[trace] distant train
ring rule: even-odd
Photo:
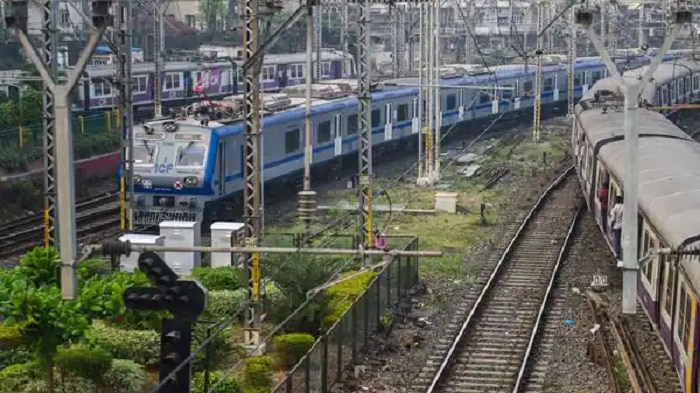
[[[672,114],[672,109],[663,114],[644,109],[645,106],[668,106],[697,102],[700,98],[700,62],[680,60],[661,65],[641,95],[638,126],[639,140],[639,211],[637,219],[639,231],[639,258],[645,257],[652,248],[694,249],[700,247],[700,171],[700,145],[665,117]],[[691,257],[674,257],[656,255],[642,266],[638,276],[638,298],[650,321],[653,325],[674,365],[684,392],[698,393],[700,354],[697,349],[700,338],[700,316],[698,305],[700,294],[700,265]],[[583,97],[576,108],[572,140],[578,175],[589,206],[610,245],[613,241],[597,194],[604,184],[609,184],[607,207],[612,208],[615,196],[622,195],[625,189],[626,151],[624,136],[623,98],[613,77],[599,80]],[[641,78],[645,68],[624,73],[625,78]]]
[[[205,126],[193,118],[181,121],[154,122],[146,127],[134,127],[135,224],[153,224],[165,220],[202,221],[206,223],[230,218],[240,213],[240,208],[230,205],[239,199],[243,186],[243,124],[239,121],[227,125],[212,120]],[[442,126],[447,127],[457,124],[461,126],[493,118],[504,112],[514,116],[531,114],[534,100],[535,67],[516,64],[476,69],[452,78],[441,80],[441,108]],[[356,96],[332,99],[316,99],[313,106],[313,170],[321,169],[326,172],[356,163],[358,121]],[[295,185],[303,168],[304,126],[304,107],[297,107],[265,115],[262,124],[262,168],[266,188],[278,184]],[[385,82],[396,85],[372,93],[371,123],[374,149],[404,148],[416,141],[419,130],[418,107],[418,89],[415,78]],[[566,66],[559,63],[544,65],[542,101],[544,114],[566,107]],[[574,77],[575,97],[579,97],[607,73],[602,61],[597,58],[578,58]],[[633,57],[620,62],[622,67],[635,68],[648,63],[647,57]],[[464,85],[485,87],[481,90],[457,88]],[[496,85],[510,90],[494,89]]]
[[[163,108],[173,108],[188,104],[204,95],[213,98],[218,98],[242,93],[243,80],[241,60],[231,62],[167,62],[163,66],[161,78]],[[117,102],[117,89],[110,83],[115,74],[115,64],[97,65],[87,67],[79,86],[73,108],[73,112],[84,112],[112,110]],[[276,91],[286,87],[305,83],[305,73],[306,54],[265,55],[260,75],[261,87],[263,91]],[[132,67],[132,85],[134,109],[138,117],[140,112],[153,113],[154,81],[154,63],[134,63]],[[321,60],[321,72],[322,80],[355,76],[355,64],[352,56],[331,50],[323,50]],[[347,75],[343,76],[343,65]],[[197,91],[198,85],[202,88],[201,92]]]

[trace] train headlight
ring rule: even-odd
[[[196,186],[198,183],[198,178],[194,176],[189,176],[184,178],[184,182],[186,186]]]
[[[134,184],[140,184],[142,181],[142,177],[139,175],[134,174],[133,179]]]

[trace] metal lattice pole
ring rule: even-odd
[[[441,12],[441,0],[435,0],[434,5],[433,25],[432,30],[434,46],[431,54],[434,64],[434,74],[432,83],[434,91],[433,95],[435,108],[434,149],[433,165],[434,171],[432,182],[437,182],[441,176],[441,164],[440,160],[441,152],[441,132],[442,122],[441,97],[439,85],[440,81],[440,66],[441,24],[440,20]]]
[[[543,42],[543,35],[538,33],[543,30],[544,20],[543,14],[544,10],[544,2],[539,2],[537,6],[537,30],[538,34],[537,39],[537,46],[535,54],[536,56],[536,68],[535,89],[534,98],[535,100],[533,108],[533,140],[537,143],[540,139],[540,130],[542,91],[542,64]]]
[[[118,44],[119,54],[118,63],[119,109],[121,132],[121,148],[122,176],[120,180],[120,222],[122,231],[133,231],[133,172],[130,167],[133,163],[133,135],[131,131],[133,122],[132,103],[132,37],[131,2],[124,0],[119,3],[117,16]]]
[[[419,86],[418,97],[418,106],[417,110],[418,114],[418,179],[423,177],[424,168],[423,155],[423,113],[425,94],[423,87],[423,84],[425,80],[424,75],[425,64],[424,63],[424,55],[425,51],[424,46],[424,3],[418,4],[419,10],[419,14],[418,55],[419,59],[418,68],[418,82]]]
[[[44,136],[43,141],[44,159],[44,247],[56,246],[57,229],[56,210],[56,167],[54,94],[45,81],[43,87]],[[42,53],[44,61],[52,78],[57,78],[57,44],[56,23],[58,4],[58,0],[48,0],[43,3],[42,38]]]
[[[300,219],[305,229],[305,235],[310,234],[313,216],[316,209],[315,193],[311,189],[311,170],[313,150],[313,136],[311,95],[312,85],[312,79],[310,73],[305,81],[305,94],[306,98],[305,119],[304,148],[304,166],[303,189],[299,194],[299,206],[298,210]],[[315,34],[315,23],[314,10],[319,11],[318,7],[315,7],[313,1],[309,0],[306,5],[306,21],[307,25],[306,36],[306,69],[309,70],[312,68]]]
[[[260,225],[260,184],[259,180],[260,168],[259,154],[260,122],[260,108],[259,77],[254,71],[258,68],[253,65],[245,69],[244,96],[244,134],[245,138],[244,157],[244,217],[246,245],[250,247],[256,247],[259,243],[261,230]],[[245,321],[245,335],[244,340],[246,345],[258,345],[260,338],[260,317],[259,313],[260,297],[260,254],[256,252],[246,253],[244,269],[248,284],[247,297],[248,304]],[[243,34],[243,49],[244,61],[248,61],[258,49],[259,43],[259,7],[258,0],[245,0],[243,6],[244,29]]]
[[[322,16],[322,10],[320,0],[312,1],[312,2],[316,4],[313,16],[313,24],[314,42],[316,59],[315,62],[315,69],[313,69],[313,74],[311,70],[308,71],[309,78],[317,82],[321,81],[322,77],[322,29],[323,25]]]
[[[575,21],[575,11],[572,7],[570,11],[569,22],[568,20],[569,28],[567,60],[567,116],[574,116],[574,106],[575,102],[574,93],[574,86],[575,88],[574,80],[576,57],[576,43],[577,33]]]
[[[398,15],[398,40],[396,54],[397,58],[397,62],[398,74],[399,77],[404,74],[406,58],[405,54],[406,40],[406,22],[405,18],[407,12],[406,5],[401,5],[397,7]]]
[[[359,199],[361,211],[359,231],[365,248],[373,248],[372,225],[372,130],[371,125],[370,56],[370,0],[359,0],[359,24],[358,47],[359,51],[358,94],[358,117],[360,126],[359,135]]]
[[[162,117],[162,90],[163,92],[162,83],[162,53],[164,41],[163,22],[163,12],[160,0],[154,0],[153,3],[154,11],[153,15],[154,19],[153,47],[154,65],[155,70],[154,77],[154,113],[156,118]]]
[[[394,78],[398,78],[399,74],[399,70],[398,69],[399,65],[398,54],[398,34],[399,30],[398,17],[398,7],[395,2],[391,2],[389,5],[390,20],[392,32],[391,36],[392,46],[392,74]]]
[[[347,77],[350,71],[347,67],[347,61],[345,58],[349,52],[348,47],[347,35],[348,27],[348,5],[346,1],[343,1],[341,5],[341,25],[340,40],[344,58],[342,64],[342,76],[343,78]]]

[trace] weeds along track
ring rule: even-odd
[[[443,337],[435,348],[435,352],[414,382],[418,392],[511,392],[523,381],[527,362],[537,336],[537,331],[547,306],[547,299],[553,284],[559,264],[565,252],[582,206],[578,183],[571,166],[543,192],[528,214],[492,270],[484,286],[469,293],[455,311],[454,317],[461,322],[448,325]]]

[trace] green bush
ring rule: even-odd
[[[105,264],[103,260],[99,259],[90,259],[80,262],[77,272],[79,281],[82,282],[98,277],[101,277],[111,273],[110,268]]]
[[[246,289],[240,289],[236,290],[225,290],[209,291],[208,306],[206,312],[205,319],[210,318],[216,320],[227,318],[242,306],[246,299]]]
[[[236,353],[236,349],[231,342],[231,329],[227,328],[218,333],[214,337],[209,343],[209,365],[210,369],[215,369],[224,365],[230,365],[233,353]],[[195,324],[193,340],[194,342],[194,348],[200,347],[207,338],[208,325],[202,324]],[[200,351],[195,356],[193,364],[194,370],[204,370],[206,363],[206,359],[207,351]]]
[[[322,329],[328,329],[338,322],[343,315],[350,307],[353,303],[367,288],[372,281],[377,276],[377,272],[369,271],[360,274],[351,279],[339,283],[328,288],[325,294],[327,301],[327,312],[322,323]]]
[[[211,268],[199,267],[194,269],[192,276],[196,279],[210,291],[215,291],[224,290],[233,291],[239,289],[245,281],[244,272],[242,269],[234,267],[223,267]]]
[[[221,371],[212,371],[210,375],[208,390],[204,390],[204,373],[197,373],[194,378],[193,388],[192,393],[207,393],[216,384],[220,383],[212,393],[243,393],[244,391],[242,384],[239,380],[232,376],[227,376]]]
[[[145,385],[146,379],[146,373],[143,366],[130,360],[118,359],[114,359],[111,368],[105,373],[103,381],[104,385],[110,387],[114,393],[138,393],[142,391]]]
[[[110,353],[101,348],[92,348],[82,345],[73,345],[66,348],[59,348],[54,360],[56,366],[60,369],[62,374],[77,377],[83,378],[97,384],[101,382],[105,373],[111,368],[113,359]]]
[[[315,340],[313,336],[309,334],[295,333],[277,336],[274,340],[274,347],[277,354],[280,366],[286,369],[294,366],[306,353],[312,346]]]
[[[0,371],[0,392],[6,392],[10,393],[21,392],[24,387],[32,381],[40,377],[42,368],[36,362],[27,362],[29,363],[15,364],[11,365],[5,368]]]
[[[60,268],[59,261],[59,251],[52,247],[45,249],[40,247],[36,247],[21,258],[17,269],[19,273],[27,282],[35,287],[58,285]]]
[[[243,393],[270,393],[271,387],[253,386],[247,386],[243,388]]]
[[[138,363],[146,365],[152,365],[157,363],[159,355],[160,341],[160,336],[158,332],[151,330],[133,330],[119,329],[111,326],[107,326],[101,321],[96,321],[86,333],[86,338],[88,342],[92,346],[100,347],[108,352],[115,358],[132,360]]]
[[[262,356],[258,357],[250,357],[244,360],[244,378],[246,386],[253,387],[265,387],[270,388],[272,384],[272,371],[273,359],[269,356]]]
[[[23,337],[20,329],[16,326],[8,326],[4,324],[0,324],[0,349],[5,350],[11,349],[17,347],[22,343]]]

